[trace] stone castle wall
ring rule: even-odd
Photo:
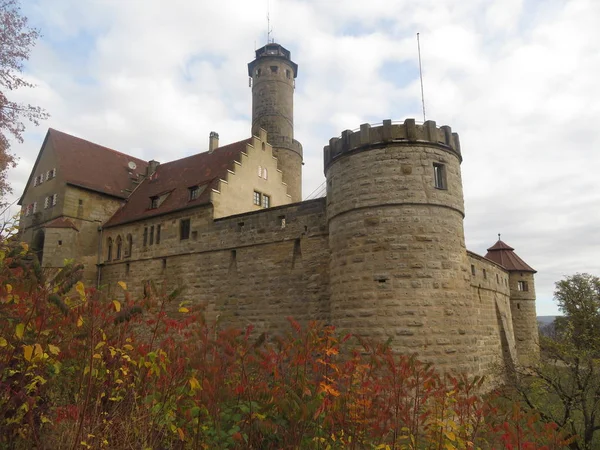
[[[258,331],[288,329],[286,317],[291,316],[302,322],[310,320],[327,320],[329,291],[329,255],[324,198],[295,204],[213,220],[211,207],[180,212],[161,219],[111,228],[104,231],[105,239],[130,234],[135,238],[131,257],[105,263],[102,269],[102,284],[113,287],[118,280],[125,281],[134,294],[141,295],[144,283],[151,280],[160,285],[165,282],[169,289],[186,286],[179,301],[188,300],[204,307],[209,320],[218,319],[231,326],[254,325]],[[143,227],[161,225],[161,239],[159,244],[142,246]],[[191,219],[191,239],[179,240],[179,220]]]

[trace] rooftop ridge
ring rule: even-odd
[[[383,121],[382,125],[374,127],[367,123],[362,124],[357,131],[347,130],[343,131],[340,137],[331,138],[328,145],[324,147],[324,166],[326,170],[333,161],[344,154],[357,150],[363,150],[372,145],[396,142],[432,143],[444,147],[458,156],[462,161],[459,138],[457,133],[453,133],[450,126],[442,126],[438,128],[435,121],[430,120],[418,125],[414,119],[407,119],[403,122],[393,122],[389,119]]]
[[[241,140],[225,145],[217,147],[213,152],[209,152],[208,150],[199,153],[195,153],[181,158],[159,164],[158,169],[163,168],[175,163],[179,163],[184,160],[189,159],[196,158],[209,153],[214,153],[218,152],[221,150],[226,150],[230,147],[235,145],[239,145],[241,143],[249,143],[251,140],[251,138]]]
[[[142,159],[120,151],[118,151],[100,144],[98,144],[89,140],[81,138],[65,132],[50,127],[49,129],[51,137],[53,133],[57,133],[65,136],[69,138],[79,140],[93,145],[125,157],[130,158],[147,165],[149,163]]]

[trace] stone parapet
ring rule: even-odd
[[[331,163],[337,158],[351,152],[361,151],[376,147],[380,144],[387,145],[392,142],[429,143],[440,146],[454,153],[462,161],[459,138],[457,133],[453,133],[450,126],[437,127],[435,121],[427,121],[423,124],[417,124],[415,119],[407,119],[402,123],[394,123],[390,120],[384,120],[382,125],[374,127],[366,123],[361,125],[359,130],[346,130],[342,132],[341,136],[330,139],[329,145],[324,147],[324,167],[325,173]]]

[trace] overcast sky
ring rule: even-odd
[[[537,314],[547,315],[559,312],[552,299],[553,282],[579,271],[600,275],[600,81],[600,0],[513,0],[269,0],[162,0],[22,0],[23,12],[42,33],[26,67],[27,77],[37,84],[37,89],[19,92],[17,98],[45,107],[52,117],[37,128],[29,126],[24,143],[12,146],[20,157],[19,167],[9,174],[16,195],[20,195],[49,126],[138,157],[164,162],[207,150],[209,131],[219,132],[221,145],[245,138],[250,134],[251,100],[246,64],[253,59],[255,48],[266,44],[266,18],[268,6],[275,40],[289,49],[299,68],[295,96],[295,136],[304,146],[303,190],[305,198],[323,182],[322,149],[331,137],[364,124],[412,117],[422,121],[416,35],[420,32],[427,118],[452,127],[460,136],[464,160],[462,166],[466,208],[465,231],[468,249],[483,255],[498,235],[537,271]]]

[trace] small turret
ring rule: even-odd
[[[509,273],[510,301],[512,319],[518,358],[521,365],[532,365],[539,359],[539,338],[535,303],[536,299],[534,276],[536,272],[515,253],[514,249],[501,240],[499,235],[498,241],[491,247],[487,249],[488,252],[485,257],[503,266]]]

